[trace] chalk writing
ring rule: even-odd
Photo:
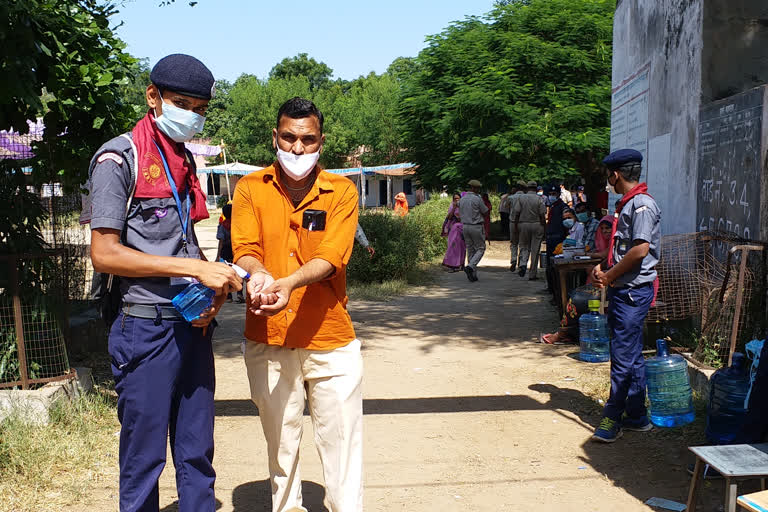
[[[757,237],[759,228],[760,182],[761,178],[760,163],[763,99],[763,89],[757,89],[736,95],[703,107],[700,111],[698,168],[698,198],[697,203],[698,229],[703,230],[717,230],[729,232],[745,238]]]

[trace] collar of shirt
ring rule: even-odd
[[[312,186],[304,198],[294,210],[302,209],[307,203],[315,199],[323,192],[334,192],[334,186],[322,172],[323,169],[318,166],[312,171],[316,174],[316,179]],[[264,169],[264,180],[273,182],[276,187],[291,205],[294,205],[284,183],[281,182],[279,174],[280,165],[277,161],[273,165]]]

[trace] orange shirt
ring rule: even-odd
[[[279,184],[279,174],[273,166],[251,173],[238,181],[233,201],[231,238],[235,261],[244,256],[251,256],[261,261],[275,279],[290,275],[311,259],[320,258],[332,264],[336,271],[327,279],[293,291],[287,307],[273,317],[258,317],[247,310],[245,333],[246,338],[256,342],[315,350],[328,350],[344,346],[355,339],[355,333],[346,307],[348,300],[346,293],[346,267],[352,251],[358,216],[358,195],[354,183],[346,177],[320,171],[311,189],[298,208],[294,207],[286,192]],[[302,225],[305,210],[322,210],[326,212],[326,224],[324,231],[310,231]]]

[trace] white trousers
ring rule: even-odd
[[[244,353],[252,399],[257,406],[267,446],[272,494],[272,512],[285,512],[293,508],[306,511],[302,504],[301,478],[299,468],[299,450],[303,429],[303,415],[306,395],[313,425],[315,442],[321,461],[326,490],[325,505],[332,512],[362,512],[362,378],[363,368],[360,340],[354,340],[346,346],[328,351],[316,351],[297,348],[293,349],[257,343],[247,342]]]

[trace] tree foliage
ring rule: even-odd
[[[461,183],[472,177],[501,182],[519,178],[542,180],[594,172],[597,168],[596,156],[609,148],[611,41],[615,0],[531,0],[497,2],[495,9],[484,18],[473,17],[453,24],[439,35],[428,38],[428,45],[415,60],[413,68],[403,81],[400,119],[408,154],[420,165],[419,176],[426,184]]]
[[[287,79],[299,77],[304,77],[309,81],[310,89],[315,91],[329,84],[333,71],[329,66],[322,62],[317,62],[314,58],[310,58],[307,53],[299,53],[297,56],[284,59],[273,67],[269,74],[269,78],[280,79]]]
[[[137,60],[123,52],[124,45],[109,28],[109,18],[114,12],[110,6],[94,0],[16,0],[0,2],[0,82],[0,129],[12,128],[25,134],[28,128],[26,121],[42,117],[46,128],[42,140],[33,143],[34,159],[24,161],[0,160],[0,180],[3,184],[0,212],[0,252],[34,252],[45,245],[39,229],[46,214],[36,195],[27,192],[28,181],[21,166],[32,166],[35,184],[61,182],[66,189],[73,190],[86,179],[89,159],[103,142],[127,128],[135,115],[135,110],[125,100],[126,88],[140,71]]]
[[[217,82],[217,97],[210,105],[204,135],[216,141],[224,140],[231,158],[252,164],[267,165],[274,161],[275,151],[272,145],[272,131],[276,124],[276,114],[283,102],[295,96],[311,99],[324,114],[326,140],[321,157],[321,164],[330,168],[344,167],[354,164],[376,165],[394,162],[401,158],[401,140],[397,122],[399,86],[395,77],[388,73],[381,75],[371,74],[350,82],[331,81],[329,73],[321,82],[313,69],[329,69],[324,63],[315,63],[319,65],[307,71],[311,76],[286,71],[284,66],[276,73],[277,65],[268,79],[260,79],[252,75],[243,75],[230,85],[225,82]],[[304,54],[302,61],[316,62]]]
[[[100,144],[127,127],[134,116],[134,111],[124,100],[125,89],[139,70],[138,61],[123,51],[125,46],[109,28],[109,18],[116,12],[109,6],[95,0],[18,0],[0,3],[0,17],[3,21],[0,31],[0,57],[4,65],[0,68],[0,79],[3,84],[0,94],[0,119],[3,128],[13,127],[23,132],[27,129],[26,120],[42,117],[46,128],[43,140],[36,145],[35,178],[39,181],[62,181],[68,188],[81,184],[87,172],[87,163]]]

